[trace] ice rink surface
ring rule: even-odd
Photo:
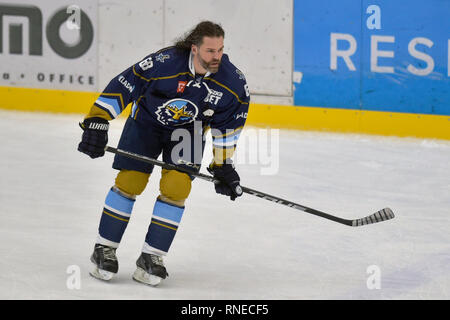
[[[243,185],[345,218],[361,218],[385,207],[391,207],[396,215],[394,220],[357,228],[353,228],[245,194],[234,202],[215,193],[211,183],[195,180],[178,233],[165,260],[170,276],[157,289],[134,282],[131,277],[145,237],[158,188],[160,169],[155,169],[147,189],[136,201],[132,217],[117,253],[120,269],[115,279],[109,283],[102,282],[89,276],[91,254],[105,197],[117,173],[111,167],[113,154],[93,160],[76,150],[82,133],[78,125],[83,116],[0,111],[1,154],[0,159],[0,299],[299,299],[450,299],[450,141],[280,130],[278,152],[273,152],[271,163],[275,164],[276,174],[262,175],[262,170],[267,166],[262,151],[251,147],[243,133],[239,147],[258,154],[258,163],[237,164]],[[118,119],[111,124],[109,145],[116,147],[124,120]],[[205,165],[210,159],[210,141],[204,159]],[[249,132],[259,132],[249,127]]]

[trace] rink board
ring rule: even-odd
[[[346,0],[336,1],[294,0],[294,105],[348,109],[441,115],[450,116],[450,20],[448,16],[450,9],[450,0],[417,0],[403,1],[381,0]]]
[[[257,104],[251,104],[247,124],[260,127],[282,128],[302,130],[329,131],[400,136],[410,136],[426,138],[450,139],[450,117],[446,116],[392,112],[387,112],[330,108]],[[97,97],[100,93],[56,90],[22,88],[0,87],[0,108],[14,110],[65,113],[75,113],[86,114]],[[124,111],[122,115],[128,115],[128,111]]]

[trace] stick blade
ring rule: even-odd
[[[364,218],[352,220],[352,226],[356,227],[380,222],[389,220],[394,218],[395,216],[393,212],[390,208],[385,208],[383,209],[378,211]]]

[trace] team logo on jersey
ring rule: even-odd
[[[155,60],[160,62],[163,63],[164,63],[165,59],[169,59],[170,57],[170,55],[165,54],[165,55],[161,53],[155,57]]]
[[[158,121],[165,125],[170,125],[174,126],[183,125],[194,121],[198,113],[198,108],[195,104],[188,100],[182,99],[172,99],[161,106],[157,109],[156,113]]]

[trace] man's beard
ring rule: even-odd
[[[218,72],[221,62],[220,60],[213,60],[209,63],[208,63],[199,56],[199,59],[201,66],[209,72],[212,73],[214,73]]]

